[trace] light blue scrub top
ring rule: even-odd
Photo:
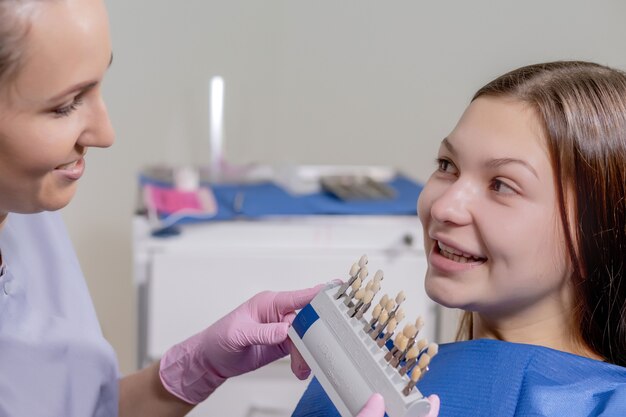
[[[114,351],[103,337],[78,261],[59,213],[40,213],[28,215],[9,214],[0,234],[0,247],[3,263],[0,279],[0,416],[23,417],[110,417],[118,415],[118,370]]]

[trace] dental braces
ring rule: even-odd
[[[368,283],[367,255],[363,255],[350,269],[348,280],[342,284],[329,284],[298,314],[289,330],[289,336],[310,367],[342,417],[351,417],[357,414],[373,393],[378,392],[385,398],[386,412],[389,417],[424,417],[430,410],[430,404],[415,386],[428,369],[430,361],[438,352],[438,345],[424,339],[418,340],[418,336],[425,323],[419,316],[413,324],[406,324],[401,331],[396,332],[405,315],[402,305],[406,297],[402,290],[394,299],[384,294],[375,305],[373,300],[380,289],[385,274],[379,269]],[[369,321],[363,316],[374,306]]]

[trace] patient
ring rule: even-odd
[[[428,295],[439,304],[464,310],[459,333],[459,342],[443,346],[418,387],[424,395],[436,393],[441,397],[440,416],[626,416],[626,266],[624,260],[626,253],[626,73],[587,62],[555,62],[524,67],[503,75],[480,89],[452,132],[441,143],[435,169],[420,196],[418,204],[428,262],[425,285]],[[293,415],[335,416],[339,415],[314,380]]]

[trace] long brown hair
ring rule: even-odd
[[[534,108],[542,123],[555,176],[558,204],[567,250],[573,269],[572,280],[575,296],[574,324],[573,334],[586,346],[611,363],[626,366],[626,286],[625,280],[626,234],[626,73],[598,64],[576,61],[563,61],[526,66],[503,75],[479,89],[472,100],[482,96],[508,97],[525,102]],[[464,313],[457,337],[472,339],[472,313]]]

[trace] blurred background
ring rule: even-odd
[[[149,164],[200,165],[209,163],[209,79],[216,74],[225,79],[225,157],[231,164],[333,164],[393,166],[419,181],[425,181],[432,171],[439,142],[454,126],[475,91],[496,76],[515,67],[543,61],[581,59],[626,69],[626,56],[624,52],[626,3],[620,0],[591,2],[578,0],[530,1],[368,1],[188,0],[176,2],[161,0],[108,0],[115,60],[105,81],[105,95],[118,140],[110,150],[91,150],[87,161],[88,169],[75,200],[63,213],[82,264],[105,336],[118,352],[122,374],[133,370],[136,364],[136,310],[133,284],[131,222],[137,199],[137,173]]]

